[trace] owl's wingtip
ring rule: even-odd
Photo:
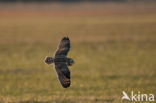
[[[65,38],[64,36],[62,40],[69,40],[69,37],[67,35]]]

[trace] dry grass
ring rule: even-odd
[[[75,14],[67,15],[69,12],[65,15],[44,15],[44,16],[36,14],[28,15],[22,16],[26,13],[22,11],[22,15],[17,13],[16,16],[12,11],[12,14],[0,15],[0,93],[0,102],[3,103],[76,103],[121,103],[122,91],[124,90],[128,92],[132,91],[144,93],[152,93],[156,94],[156,82],[156,73],[155,69],[156,65],[155,61],[156,51],[155,42],[156,44],[156,14],[153,12],[156,8],[152,6],[153,4],[139,4],[139,7],[135,6],[135,8],[145,8],[148,10],[140,9],[133,10],[129,13],[130,8],[134,8],[134,4],[110,4],[115,6],[111,6],[108,3],[106,8],[114,9],[112,14],[103,14],[102,11],[99,15],[95,15],[94,12],[89,15],[82,11],[81,17]],[[72,82],[71,87],[67,89],[63,89],[58,82],[57,78],[52,66],[48,66],[43,63],[45,56],[49,55],[53,55],[57,45],[61,38],[67,35],[71,38],[72,47],[68,57],[73,57],[76,63],[71,69]],[[118,6],[126,11],[120,16],[121,9],[114,10]],[[0,11],[6,12],[6,8],[2,10],[2,7]],[[42,14],[40,11],[33,10],[33,12],[38,12]],[[149,10],[154,10],[151,12],[146,13]],[[107,4],[95,4],[98,5],[105,5]],[[100,6],[97,10],[101,7],[105,7]]]

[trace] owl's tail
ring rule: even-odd
[[[47,65],[48,63],[48,65],[53,63],[54,61],[55,60],[51,57],[46,57],[44,61]]]

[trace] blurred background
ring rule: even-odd
[[[156,55],[156,4],[155,0],[0,0],[0,77],[0,103],[121,103],[122,91],[126,91],[129,95],[131,91],[150,94],[151,93],[156,94],[156,65],[155,61]],[[75,64],[70,68],[71,72],[71,87],[66,89],[62,88],[57,79],[57,77],[52,65],[48,66],[43,62],[46,56],[53,56],[59,42],[64,36],[68,36],[71,41],[71,50],[67,56],[74,58]],[[122,102],[127,103],[127,100]]]

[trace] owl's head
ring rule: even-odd
[[[70,58],[69,61],[68,65],[71,66],[74,64],[74,60]]]
[[[48,65],[53,63],[54,62],[54,58],[50,57],[46,57],[45,59],[45,63],[48,64]]]

